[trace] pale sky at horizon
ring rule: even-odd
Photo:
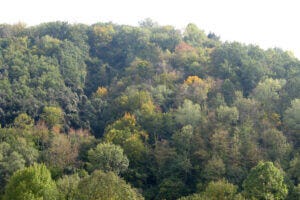
[[[294,52],[297,57],[300,58],[300,28],[297,21],[300,20],[300,1],[296,0],[83,0],[11,0],[0,0],[1,4],[0,23],[6,23],[11,24],[19,22],[23,22],[29,25],[36,25],[40,23],[52,21],[67,21],[71,23],[79,23],[92,24],[98,22],[112,22],[120,24],[136,25],[146,18],[150,18],[162,25],[172,25],[182,30],[189,23],[194,23],[207,33],[212,32],[220,36],[222,41],[236,41],[248,44],[255,44],[265,48],[270,48],[277,47]]]

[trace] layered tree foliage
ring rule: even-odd
[[[32,166],[18,171],[14,173],[6,187],[4,198],[5,200],[14,199],[18,200],[22,200],[33,199],[31,200],[45,199],[54,200],[58,198],[58,193],[55,182],[52,180],[50,172],[45,165],[41,164],[41,165],[36,164]]]
[[[260,162],[257,166],[252,169],[251,170],[248,176],[245,180],[243,184],[245,195],[247,197],[251,199],[251,198],[262,199],[285,199],[285,196],[286,198],[288,192],[286,184],[284,184],[284,177],[281,171],[272,164],[274,163],[268,162]]]
[[[51,22],[29,27],[21,23],[12,25],[0,24],[0,198],[9,199],[147,199],[151,200],[168,199],[299,199],[300,167],[300,61],[290,53],[278,48],[264,50],[254,45],[246,45],[236,42],[222,42],[219,36],[206,32],[194,24],[190,24],[182,31],[168,25],[161,25],[147,18],[137,26],[120,25],[112,23],[98,23],[91,25]]]
[[[99,200],[105,200],[116,199],[125,200],[129,199],[136,200],[142,200],[143,198],[141,195],[123,180],[112,172],[105,173],[101,171],[95,171],[88,177],[84,178],[79,182],[78,187],[78,196],[74,199],[83,200],[88,200],[92,199]]]
[[[100,144],[94,149],[92,149],[88,151],[88,158],[91,164],[91,168],[94,170],[95,169],[99,169],[103,171],[107,172],[111,171],[117,173],[115,174],[119,174],[119,173],[127,170],[129,163],[129,162],[126,156],[123,152],[123,149],[119,146],[107,143],[102,143],[104,144]]]

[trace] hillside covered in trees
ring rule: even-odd
[[[171,26],[162,26],[148,19],[141,22],[138,27],[108,23],[98,23],[93,25],[71,24],[64,22],[53,22],[27,27],[23,24],[0,24],[0,199],[7,200],[83,200],[112,199],[195,200],[210,199],[217,200],[228,199],[232,200],[253,199],[263,200],[280,199],[300,199],[300,61],[290,53],[277,48],[264,50],[254,45],[246,45],[236,42],[222,42],[219,37],[212,33],[207,34],[195,25],[190,23],[183,32]]]

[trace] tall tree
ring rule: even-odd
[[[87,177],[82,179],[79,183],[78,188],[78,196],[75,198],[78,200],[91,200],[89,199],[98,200],[109,200],[114,199],[125,200],[129,199],[136,200],[140,200],[144,199],[139,193],[122,179],[112,172],[105,173],[101,171],[94,171],[91,175]]]
[[[15,172],[10,179],[5,191],[4,200],[12,200],[10,199],[18,200],[38,200],[42,199],[49,200],[54,200],[58,199],[58,192],[54,181],[52,180],[50,172],[45,165],[41,164],[34,164],[34,165],[19,171]]]
[[[284,182],[284,176],[282,172],[277,168],[274,166],[272,162],[260,162],[256,167],[252,168],[249,174],[245,180],[243,184],[244,191],[247,198],[253,198],[265,200],[276,199],[280,200],[281,199],[285,199],[288,193],[287,185]]]
[[[105,172],[109,172],[110,171],[115,173],[118,174],[122,172],[126,171],[129,165],[129,161],[126,156],[125,154],[124,156],[123,150],[120,146],[108,143],[102,143],[97,145],[95,149],[92,149],[88,151],[88,161],[89,159],[91,165],[91,169],[94,170],[96,169],[101,170]]]

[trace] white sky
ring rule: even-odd
[[[24,22],[28,25],[35,25],[42,22],[57,21],[67,21],[71,23],[79,23],[92,24],[98,22],[106,22],[110,21],[120,24],[138,25],[138,22],[146,18],[150,18],[162,25],[172,25],[178,28],[182,29],[189,23],[195,23],[207,33],[213,32],[220,36],[223,41],[237,41],[248,44],[256,44],[264,48],[277,47],[293,51],[298,58],[300,58],[300,29],[299,25],[300,15],[300,0],[0,0],[1,9],[0,14],[0,23],[10,23]]]

